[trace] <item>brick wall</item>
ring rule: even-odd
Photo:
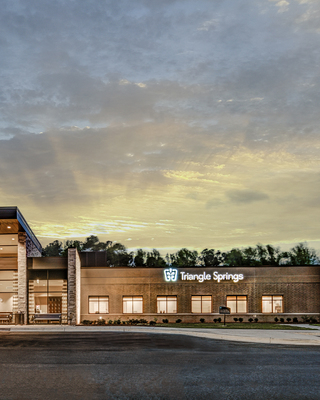
[[[191,314],[191,295],[212,295],[212,312],[207,318],[217,316],[221,305],[226,305],[226,295],[246,295],[248,300],[248,312],[245,316],[261,314],[262,310],[262,295],[283,295],[283,308],[284,314],[320,314],[320,266],[311,266],[307,267],[270,267],[248,268],[197,268],[179,269],[192,274],[199,274],[203,272],[213,275],[214,270],[222,274],[244,274],[244,279],[236,283],[229,281],[218,282],[213,280],[205,281],[201,283],[197,281],[189,281],[165,282],[163,269],[151,268],[127,268],[123,267],[107,268],[82,268],[81,289],[81,319],[97,319],[96,315],[88,313],[88,296],[109,296],[109,314],[103,317],[113,319],[119,317],[123,319],[132,318],[134,315],[122,314],[122,296],[143,296],[143,315],[133,317],[141,317],[151,319],[155,317],[164,318],[164,314],[157,314],[157,295],[177,295],[178,313],[169,317],[174,321],[177,317],[187,322],[197,321],[205,314]],[[258,319],[265,320],[275,315],[264,314]]]

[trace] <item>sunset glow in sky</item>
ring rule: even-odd
[[[18,206],[43,245],[57,239],[83,238],[95,233],[102,240],[118,241],[130,248],[156,248],[164,252],[182,247],[228,249],[260,243],[279,245],[284,248],[305,240],[313,247],[320,250],[320,2],[316,0],[165,0],[157,1],[137,0],[99,1],[35,0],[21,1],[3,1],[0,12],[1,39],[0,44],[0,206]]]

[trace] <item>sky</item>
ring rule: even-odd
[[[81,1],[64,0],[0,0],[0,206],[17,206],[43,245],[58,239],[62,241],[96,235],[101,239],[120,242],[129,248],[156,248],[163,252],[173,251],[183,247],[200,250],[208,247],[222,250],[258,244],[271,244],[287,249],[299,242],[306,242],[319,251],[320,189],[320,2],[316,0],[91,0]]]

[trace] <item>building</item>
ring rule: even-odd
[[[237,267],[195,268],[152,268],[108,267],[105,252],[79,252],[75,249],[68,249],[68,257],[41,257],[41,245],[20,212],[17,207],[0,207],[0,321],[14,323],[27,323],[59,321],[64,324],[79,324],[82,320],[113,319],[124,320],[142,318],[149,321],[167,319],[172,323],[179,319],[185,322],[198,322],[202,317],[208,322],[219,316],[219,306],[228,306],[231,310],[231,315],[227,317],[231,321],[234,317],[253,318],[257,317],[260,321],[273,321],[275,316],[286,318],[306,316],[320,317],[320,266]]]

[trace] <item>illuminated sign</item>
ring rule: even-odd
[[[177,280],[178,276],[178,271],[176,269],[170,268],[165,270],[164,269],[165,280],[168,282],[173,281],[171,282],[175,282]]]
[[[186,272],[180,272],[180,276],[182,281],[197,281],[201,283],[207,281],[213,280],[219,283],[222,281],[232,281],[236,283],[244,279],[244,274],[231,274],[227,272],[222,274],[216,271],[212,275],[205,272],[197,274],[193,274]],[[178,277],[178,269],[171,268],[164,270],[165,280],[168,282],[173,282],[177,281]]]

